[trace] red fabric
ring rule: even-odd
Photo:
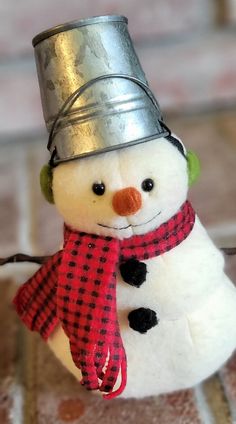
[[[58,269],[61,260],[62,252],[61,250],[54,255],[24,284],[20,287],[13,301],[17,312],[24,323],[31,331],[38,331],[46,341],[51,334],[58,323],[56,300]]]
[[[126,383],[126,357],[120,333],[116,308],[116,268],[117,264],[131,258],[142,260],[148,259],[162,254],[177,246],[188,236],[192,229],[195,221],[195,214],[190,203],[186,201],[178,213],[157,229],[144,235],[136,236],[121,241],[110,237],[103,237],[74,231],[65,226],[65,237],[64,248],[51,257],[48,262],[41,267],[32,278],[21,287],[14,300],[18,314],[29,329],[40,332],[45,341],[60,321],[63,328],[70,341],[71,354],[75,365],[80,368],[83,377],[81,383],[88,389],[92,390],[96,389],[109,393],[106,397],[111,398],[116,396],[124,390]],[[121,385],[117,391],[112,391],[116,381],[121,369]]]
[[[81,369],[83,377],[82,384],[91,390],[96,389],[107,392],[111,391],[116,381],[122,363],[127,361],[120,334],[116,311],[116,290],[115,269],[119,252],[119,241],[110,237],[102,237],[81,233],[71,231],[64,248],[62,262],[59,270],[57,296],[58,317],[61,321],[64,330],[70,340],[71,353],[76,366]],[[109,360],[104,376],[103,371],[109,354]],[[102,378],[102,385],[98,382]]]

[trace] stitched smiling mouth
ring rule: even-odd
[[[124,227],[114,227],[98,223],[97,225],[99,225],[99,226],[111,229],[120,230],[126,229],[130,227],[138,227],[149,223],[154,220],[157,216],[161,214],[161,211],[159,211],[156,215],[149,220],[143,223],[139,224],[133,224],[135,225],[130,224]]]

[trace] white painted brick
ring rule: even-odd
[[[21,142],[14,144],[15,143],[0,145],[0,235],[0,255],[2,258],[21,252],[28,254],[35,253],[31,242],[32,218],[32,191],[30,187],[31,183],[29,169],[30,158],[29,153],[29,144]],[[12,275],[10,265],[5,267],[0,267],[0,278]],[[27,270],[25,271],[24,267],[20,267],[17,271],[17,278],[19,274],[24,275]]]
[[[235,24],[236,22],[236,0],[225,0],[227,1],[227,5],[228,17],[229,22]]]
[[[33,56],[31,60],[23,64],[6,66],[0,67],[0,90],[1,94],[0,99],[0,133],[3,134],[22,132],[34,130],[44,125],[37,76]]]
[[[180,111],[184,109],[199,106],[220,104],[224,105],[234,102],[236,98],[236,69],[235,36],[231,33],[204,34],[193,41],[187,39],[177,43],[161,43],[137,49],[139,56],[151,87],[155,93],[164,111],[168,109]],[[20,132],[34,131],[44,126],[36,71],[32,57],[31,61],[22,66],[0,67],[0,136],[5,133],[16,135]]]
[[[218,103],[228,104],[236,100],[236,54],[235,35],[228,33],[218,32],[213,35],[206,34],[197,39],[174,44],[164,45],[156,47],[141,49],[139,51],[140,58],[151,86],[160,101],[162,108],[167,109],[174,109],[185,108],[207,104],[213,106]]]
[[[57,0],[43,0],[39,1],[31,0],[2,0],[0,3],[0,14],[1,18],[0,35],[0,56],[5,56],[22,54],[31,50],[31,40],[33,36],[39,32],[57,24],[90,16],[105,14],[123,14],[129,18],[129,26],[132,36],[137,39],[156,36],[166,35],[189,31],[200,30],[212,24],[214,17],[213,1],[211,0],[139,0],[98,0],[94,1],[90,0],[70,0],[69,2]]]

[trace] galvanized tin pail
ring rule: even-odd
[[[102,16],[76,21],[55,27],[39,34],[33,39],[43,110],[47,128],[50,134],[48,147],[53,157],[53,165],[64,161],[117,149],[167,135],[168,131],[162,122],[160,110],[157,102],[149,88],[128,32],[127,19],[122,16]]]

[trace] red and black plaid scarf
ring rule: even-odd
[[[115,238],[92,235],[72,230],[65,226],[65,239],[63,249],[55,254],[37,271],[33,277],[20,288],[14,300],[17,311],[23,321],[30,330],[38,331],[46,341],[58,323],[60,323],[69,339],[72,357],[75,364],[81,371],[83,377],[81,383],[88,389],[92,390],[96,389],[107,393],[105,398],[112,398],[120,394],[125,388],[127,367],[126,358],[117,318],[116,297],[116,269],[117,265],[131,258],[139,260],[146,260],[164,253],[179,245],[190,233],[195,221],[195,213],[190,203],[186,201],[178,213],[157,229],[144,235],[137,235],[121,241]],[[121,370],[121,385],[115,392],[113,389]]]

